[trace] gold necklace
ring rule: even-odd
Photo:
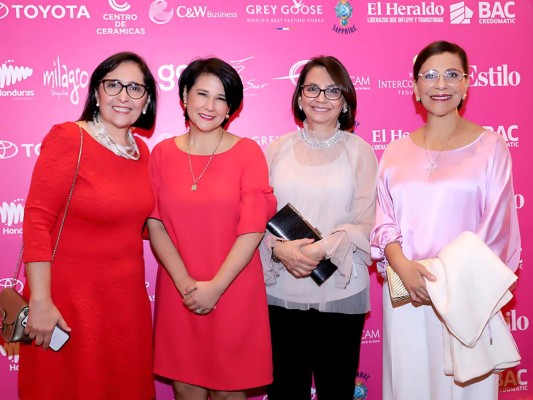
[[[212,160],[214,155],[219,147],[224,133],[224,129],[222,129],[218,142],[215,148],[211,154],[207,163],[198,178],[195,178],[190,156],[190,130],[188,133],[188,140],[187,153],[188,161],[193,182],[191,187],[191,191],[196,191],[198,188],[197,184],[204,174],[208,168]]]
[[[426,143],[426,133],[424,132],[423,138],[424,146],[428,163],[428,167],[425,169],[429,170],[429,173],[428,178],[431,178],[432,172],[437,169],[437,161],[447,146],[451,139],[456,133],[460,125],[460,119],[456,127],[452,132],[435,158],[436,159],[431,159]]]

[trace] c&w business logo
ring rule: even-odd
[[[471,24],[471,19],[473,15],[473,10],[467,7],[464,1],[450,5],[450,24]]]

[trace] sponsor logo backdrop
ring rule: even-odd
[[[462,44],[469,55],[471,88],[464,112],[466,117],[499,133],[506,139],[513,157],[516,196],[524,245],[533,241],[530,177],[533,123],[530,116],[533,92],[531,73],[533,66],[532,47],[523,44],[533,35],[533,5],[528,1],[437,0],[433,1],[293,0],[202,0],[108,1],[92,2],[53,0],[44,3],[30,0],[0,1],[0,107],[2,118],[0,133],[0,287],[6,284],[12,273],[20,247],[24,206],[31,174],[43,137],[54,123],[77,119],[82,109],[90,73],[101,60],[117,51],[132,50],[145,57],[157,79],[160,97],[159,115],[155,132],[145,139],[151,148],[164,138],[185,132],[177,89],[177,81],[183,68],[194,58],[215,55],[231,63],[241,75],[245,89],[244,107],[230,126],[231,131],[254,139],[264,148],[277,137],[296,128],[290,110],[290,99],[299,73],[306,60],[315,55],[325,54],[337,56],[349,70],[358,93],[357,133],[369,142],[379,157],[388,143],[408,134],[423,123],[421,110],[413,100],[411,70],[413,58],[422,47],[433,40],[444,39]],[[528,290],[533,284],[533,275],[527,265],[532,256],[532,248],[524,247],[515,298],[503,312],[524,358],[518,367],[500,374],[501,399],[533,399],[533,391],[528,389],[529,369],[533,369],[533,347],[528,339],[533,306]],[[381,399],[381,330],[380,279],[374,272],[372,282],[372,309],[363,334],[362,359],[354,399]],[[6,400],[16,399],[19,345],[0,344],[0,391]],[[156,264],[146,244],[146,285],[153,302]],[[171,387],[158,382],[158,400],[172,399]],[[256,400],[265,398],[264,393],[253,393]]]

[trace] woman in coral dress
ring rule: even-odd
[[[54,126],[43,142],[40,156],[35,167],[25,210],[24,229],[24,258],[29,287],[25,293],[29,298],[30,311],[26,331],[35,340],[33,344],[21,347],[19,379],[20,400],[133,400],[147,400],[155,398],[152,365],[151,310],[145,286],[142,231],[153,205],[148,163],[149,154],[146,144],[131,135],[131,126],[151,128],[155,120],[156,90],[155,81],[144,61],[134,53],[118,53],[103,61],[92,74],[86,106],[79,122],[69,122]],[[48,350],[53,329],[57,325],[71,336],[59,351]],[[61,222],[75,173],[81,140],[83,144],[79,169],[62,231]],[[54,245],[61,229],[57,252]]]
[[[275,199],[269,186],[266,161],[260,147],[252,140],[236,136],[223,129],[229,118],[241,105],[243,94],[242,82],[236,71],[222,60],[212,58],[194,61],[182,72],[179,83],[180,93],[189,127],[189,133],[160,142],[152,152],[151,167],[156,207],[148,223],[152,245],[161,264],[157,280],[155,324],[155,374],[171,379],[177,400],[226,399],[246,399],[245,389],[267,385],[272,379],[271,348],[266,296],[261,265],[257,248],[266,226],[276,207]]]

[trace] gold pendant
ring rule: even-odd
[[[197,189],[197,187],[196,183],[193,183],[191,187],[191,191],[196,191]]]

